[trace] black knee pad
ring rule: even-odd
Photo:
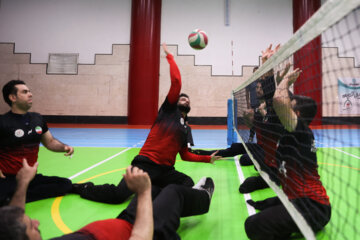
[[[181,185],[192,187],[195,185],[193,180],[189,177],[188,177],[186,178],[185,178]]]
[[[248,166],[253,165],[253,163],[250,158],[247,154],[243,154],[240,158],[239,162],[241,166]]]
[[[254,177],[250,177],[246,179],[245,180],[240,186],[239,191],[241,193],[248,193],[261,189],[268,188],[268,187],[267,183],[263,180],[261,176],[258,176]]]

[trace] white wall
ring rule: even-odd
[[[229,0],[230,4],[230,26],[225,26],[225,0],[182,0],[180,5],[178,0],[165,0],[163,4],[162,29],[162,40],[168,42],[179,44],[179,54],[196,54],[195,62],[198,64],[213,65],[212,74],[217,75],[231,75],[232,71],[236,75],[242,74],[241,69],[241,65],[258,65],[261,50],[266,48],[270,43],[284,43],[289,39],[292,34],[292,1],[286,0]],[[191,49],[187,42],[187,36],[196,27],[206,31],[209,36],[209,44],[205,49],[200,51]],[[230,42],[233,41],[233,50]],[[234,55],[232,58],[232,50]]]
[[[22,52],[31,53],[31,59],[32,63],[47,63],[49,53],[79,53],[79,62],[85,64],[90,63],[94,63],[95,53],[111,53],[113,44],[119,43],[128,44],[130,40],[130,32],[131,0],[21,0],[2,0],[0,11],[0,42],[15,42],[15,52]]]
[[[128,69],[128,47],[130,35],[131,0],[0,0],[0,43],[15,42],[15,53],[31,53],[31,63],[47,63],[49,53],[79,53],[81,64],[94,64],[95,54],[111,54],[113,44],[126,44],[124,51],[114,52],[114,55],[98,55],[98,59],[104,56],[105,62],[98,61],[96,65],[80,65],[79,70],[82,74],[69,76],[46,75],[45,64],[28,66],[28,54],[12,54],[12,45],[0,49],[0,80],[2,84],[13,78],[21,78],[40,91],[50,87],[49,95],[42,96],[57,99],[56,89],[74,81],[80,86],[77,92],[77,100],[71,100],[67,106],[76,102],[82,110],[89,105],[85,100],[89,92],[80,90],[87,83],[92,94],[104,93],[106,87],[116,82],[115,88],[122,90],[123,96],[118,102],[124,103],[121,108],[115,111],[108,109],[91,109],[77,114],[126,116]],[[230,96],[231,90],[237,87],[251,75],[252,67],[242,68],[243,65],[258,65],[260,51],[267,47],[269,43],[285,43],[292,35],[292,5],[290,0],[230,0],[230,26],[225,26],[225,0],[162,0],[162,25],[161,40],[173,45],[180,69],[183,75],[183,90],[195,97],[194,102],[200,103],[192,108],[192,116],[226,116],[226,101]],[[355,30],[348,36],[337,37],[349,29],[357,29],[360,18],[360,10],[357,11],[323,34],[323,47],[339,47],[339,56],[355,57],[356,64],[359,65],[359,31]],[[191,49],[187,42],[187,36],[194,28],[200,28],[208,32],[209,44],[204,50],[198,51]],[[169,78],[166,65],[161,69],[160,80],[159,102],[163,100],[168,90]],[[61,108],[70,109],[54,103],[51,109],[39,109],[42,114],[54,115],[59,114],[69,115],[74,112],[62,112]],[[336,78],[328,82],[323,77],[323,87],[331,86],[336,90]],[[360,77],[357,69],[342,77]],[[109,97],[99,94],[104,102],[110,101]],[[73,98],[71,91],[64,91],[63,94]],[[9,108],[1,101],[0,110]],[[199,67],[193,67],[194,58],[197,65],[208,65]],[[337,113],[330,112],[325,114],[332,116]],[[354,68],[351,61],[347,66]],[[343,63],[342,59],[334,61]],[[233,50],[230,44],[233,40]],[[238,77],[243,71],[243,77]],[[322,99],[325,104],[328,99]],[[334,96],[331,92],[328,96]]]
[[[171,44],[179,45],[179,54],[196,54],[195,62],[199,65],[212,65],[212,75],[241,75],[241,65],[258,65],[260,50],[265,48],[269,43],[285,43],[292,33],[292,1],[286,0],[230,0],[230,26],[225,26],[225,0],[162,0],[162,27],[161,40]],[[31,53],[31,63],[47,63],[49,53],[79,53],[79,62],[85,64],[94,63],[94,54],[99,53],[111,53],[111,44],[129,44],[130,34],[131,0],[2,0],[0,10],[0,42],[15,42],[16,52],[22,52]],[[187,36],[194,28],[201,28],[209,34],[209,44],[206,49],[199,51],[191,49],[187,42]],[[230,44],[233,40],[233,50]]]
[[[322,34],[322,43],[323,47],[338,47],[339,51],[338,53],[340,57],[350,57],[354,58],[355,62],[355,66],[360,67],[360,33],[359,29],[360,19],[360,7],[349,14],[339,22],[335,24]]]

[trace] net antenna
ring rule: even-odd
[[[234,130],[243,144],[249,156],[258,170],[260,174],[267,184],[272,188],[286,208],[303,235],[307,239],[316,239],[314,232],[302,215],[293,205],[280,187],[279,187],[272,181],[267,173],[261,170],[259,163],[255,159],[251,152],[244,143],[246,142],[242,133],[242,131],[237,128],[239,113],[242,109],[239,105],[244,99],[244,90],[247,86],[255,81],[269,71],[277,67],[287,61],[292,61],[292,55],[308,43],[335,25],[341,20],[351,13],[358,14],[358,9],[360,5],[360,0],[327,0],[321,7],[275,54],[258,69],[255,73],[232,92],[233,106],[233,122]],[[359,32],[359,26],[354,30]]]

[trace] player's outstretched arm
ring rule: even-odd
[[[289,94],[289,88],[296,80],[301,72],[298,68],[285,75],[284,79],[282,79],[280,83],[277,87],[273,99],[273,105],[276,113],[285,129],[290,132],[294,131],[296,127],[298,119],[296,114],[293,110],[291,106],[291,102]]]
[[[262,58],[262,60],[263,65],[267,60],[279,50],[280,46],[280,44],[278,44],[273,50],[272,48],[272,44],[270,44],[268,48],[263,51],[261,51],[262,55],[261,60]]]
[[[254,110],[252,109],[247,109],[243,112],[243,115],[244,123],[250,128],[254,127],[253,126],[254,116]]]
[[[162,46],[164,51],[166,55],[170,55],[168,54],[173,55],[168,49],[166,43],[162,43]]]
[[[49,131],[48,131],[42,135],[41,140],[42,144],[48,149],[55,152],[65,152],[65,156],[70,156],[72,155],[74,151],[73,147],[72,147],[61,142],[52,136],[51,132]]]
[[[217,155],[219,151],[217,149],[217,151],[213,153],[210,155],[211,159],[210,158],[210,163],[215,164],[213,163],[217,160],[219,160],[223,157],[221,156],[217,156],[216,153]]]
[[[16,176],[17,184],[16,190],[9,204],[11,206],[16,206],[25,209],[26,195],[27,190],[30,182],[34,177],[36,174],[38,165],[37,161],[32,167],[28,165],[27,160],[23,158],[23,166],[19,171]]]
[[[138,198],[136,216],[135,222],[131,234],[130,240],[151,240],[153,237],[153,233],[154,229],[153,222],[152,197],[151,199],[151,183],[150,178],[147,173],[137,167],[129,166],[126,170],[126,174],[124,175],[124,179],[129,189],[137,194]]]
[[[210,155],[200,155],[190,152],[188,147],[185,147],[181,149],[179,153],[181,157],[181,159],[185,161],[198,162],[214,163],[217,159],[218,160],[222,158],[222,156],[217,156],[215,155],[219,152],[218,151],[214,152]]]
[[[280,46],[280,44],[278,44],[273,50],[272,48],[272,44],[270,44],[268,48],[263,51],[261,51],[261,56],[262,64],[263,64],[272,56],[279,50]],[[263,79],[264,79],[273,75],[273,69],[271,69],[261,77],[260,80]]]
[[[170,86],[170,88],[167,96],[169,103],[173,104],[177,103],[181,89],[181,75],[172,53],[168,50],[166,43],[163,43],[162,46],[164,51],[166,55],[167,60],[170,66],[171,88]]]

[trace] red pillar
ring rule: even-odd
[[[322,60],[321,35],[304,46],[294,54],[294,68],[301,68],[302,72],[299,78],[294,85],[294,94],[305,95],[311,97],[317,102],[318,106],[317,114],[313,120],[312,125],[320,125],[322,116]],[[295,33],[321,6],[321,0],[293,0],[293,29]]]
[[[161,17],[161,0],[132,0],[131,28],[130,45],[129,75],[128,96],[128,123],[133,125],[148,124],[152,124],[156,117],[158,109],[159,75],[160,53],[160,39]]]

